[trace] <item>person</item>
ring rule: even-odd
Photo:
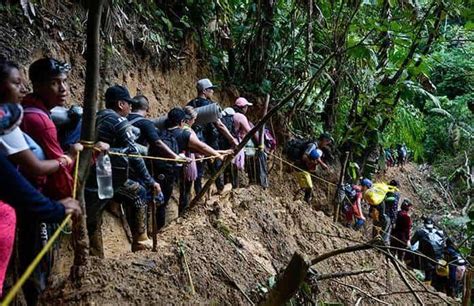
[[[160,186],[152,177],[148,171],[143,159],[139,157],[111,156],[113,177],[114,201],[123,204],[127,210],[130,210],[129,218],[131,222],[132,236],[132,252],[150,248],[152,243],[147,234],[147,206],[144,201],[147,189],[154,190],[158,195],[161,191]],[[132,130],[132,126],[126,118],[131,110],[131,104],[136,102],[131,98],[127,88],[118,84],[107,88],[105,95],[105,109],[98,112],[96,121],[97,133],[97,140],[105,142],[110,144],[111,150],[133,155],[139,155],[139,151],[135,144],[135,138]],[[91,254],[102,257],[103,255],[101,236],[102,211],[108,202],[107,200],[99,200],[97,193],[97,182],[95,169],[93,166],[86,184],[86,194],[87,224],[91,242]],[[131,178],[132,176],[143,183],[143,185]]]
[[[397,216],[400,197],[400,193],[398,190],[399,186],[400,188],[400,183],[396,180],[391,180],[388,185],[396,188],[394,188],[390,190],[386,193],[385,202],[386,206],[387,214],[390,219],[390,222],[392,226],[394,226],[396,221]]]
[[[399,249],[393,250],[395,254],[402,262],[405,257],[405,252],[401,249],[405,249],[410,246],[410,241],[412,226],[411,212],[412,204],[409,199],[404,199],[401,205],[401,208],[397,215],[394,227],[391,233],[390,245]]]
[[[316,148],[314,144],[309,144],[304,151],[299,161],[298,166],[301,170],[295,173],[296,178],[300,187],[304,192],[304,200],[308,203],[310,203],[312,198],[312,191],[313,185],[310,173],[315,171],[317,165],[321,165],[325,170],[329,170],[329,168],[322,160],[323,153],[321,149]]]
[[[394,166],[394,162],[392,154],[390,148],[385,148],[384,151],[385,158],[387,163],[387,167],[392,167]]]
[[[191,189],[193,185],[196,196],[199,191],[194,183],[198,176],[197,171],[196,158],[199,158],[201,155],[192,152],[187,150],[185,154],[190,161],[183,166],[183,172],[180,178],[180,198],[179,203],[180,211],[182,212],[188,207],[190,199]],[[193,107],[189,106],[185,106],[183,109],[186,116],[184,121],[183,130],[188,131],[195,135],[195,133],[192,127],[198,115],[196,111]]]
[[[454,242],[451,238],[447,238],[446,243],[445,254],[446,260],[449,264],[449,274],[447,286],[447,295],[456,298],[462,291],[462,287],[465,273],[466,269],[466,262],[456,247]]]
[[[407,156],[407,148],[405,144],[405,143],[397,145],[398,164],[403,170],[406,162]]]
[[[373,229],[373,237],[380,235],[383,241],[388,244],[389,243],[390,231],[391,224],[388,216],[387,211],[385,200],[385,191],[381,200],[381,201],[375,204],[370,202],[368,196],[374,185],[370,179],[364,178],[361,182],[362,190],[364,198],[370,204],[369,214],[373,221],[374,228]]]
[[[223,116],[221,120],[231,133],[237,140],[240,143],[246,135],[253,127],[246,116],[249,106],[254,105],[241,96],[235,100],[233,107],[227,108],[223,111]],[[230,166],[226,171],[226,176],[232,184],[232,188],[238,188],[239,184],[239,171],[244,169],[245,165],[245,157],[244,150],[237,153]],[[222,149],[231,149],[232,145],[225,137],[221,136],[219,140],[221,150]],[[259,140],[258,134],[256,133],[251,140],[255,143],[252,145],[258,144]],[[256,175],[252,171],[248,171],[250,181],[255,180]]]
[[[195,152],[207,156],[213,156],[219,159],[223,160],[223,155],[205,143],[200,141],[195,134],[184,128],[186,124],[184,120],[192,118],[186,116],[185,111],[179,107],[175,107],[169,111],[165,123],[165,129],[160,132],[160,138],[177,154],[185,154],[186,151]],[[166,207],[171,197],[175,183],[180,175],[181,169],[180,165],[160,160],[153,160],[152,165],[155,176],[162,186],[164,205],[160,206],[157,212],[157,227],[162,228],[165,224],[165,217]],[[149,152],[154,156],[163,156],[163,153],[158,147]],[[180,206],[180,215],[187,208],[182,205],[187,203],[183,201]]]
[[[425,283],[431,285],[436,268],[436,262],[442,259],[445,239],[443,231],[435,229],[433,219],[429,217],[424,219],[424,223],[422,228],[416,231],[411,240],[411,245],[414,246],[418,244],[417,251],[426,256],[425,257],[417,256],[415,265],[421,267],[419,268],[425,272]],[[426,257],[432,259],[430,260],[426,258]]]
[[[366,219],[363,213],[361,205],[362,195],[362,187],[358,185],[354,185],[346,184],[345,189],[344,187],[346,202],[345,212],[346,220],[346,224],[348,227],[352,227],[356,230],[358,230],[366,223]]]
[[[44,58],[36,61],[29,66],[29,77],[33,87],[33,93],[27,95],[23,100],[22,104],[25,110],[24,118],[21,124],[22,130],[26,133],[42,148],[47,159],[57,159],[65,155],[59,143],[57,136],[57,130],[50,116],[50,110],[56,106],[63,106],[69,95],[69,90],[67,82],[68,75],[70,68],[69,64],[61,62],[52,58]],[[73,163],[62,165],[59,170],[47,176],[41,175],[31,175],[30,170],[20,167],[20,171],[36,183],[34,184],[47,195],[55,199],[65,198],[72,195],[73,184],[72,171]],[[71,157],[76,158],[77,152],[82,151],[83,147],[79,143],[71,146],[69,153]]]
[[[66,214],[73,214],[73,217],[77,217],[81,212],[79,203],[71,198],[67,198],[57,202],[49,199],[45,197],[40,193],[15,169],[14,165],[9,162],[4,154],[0,154],[0,218],[2,221],[0,224],[0,298],[2,295],[3,284],[9,260],[12,253],[15,233],[16,218],[15,209],[30,219],[32,218],[38,221],[51,222],[57,222],[63,219]],[[0,135],[5,136],[17,128],[22,118],[22,108],[17,104],[0,104]]]
[[[29,136],[24,134],[22,130],[17,126],[9,134],[0,137],[0,153],[7,155],[12,162],[24,169],[28,169],[28,173],[32,176],[48,175],[60,170],[62,165],[70,166],[74,160],[68,155],[64,154],[55,159],[45,160],[44,152]],[[20,104],[26,93],[26,89],[23,78],[20,72],[18,65],[11,61],[5,60],[0,62],[0,104],[8,102]]]
[[[177,155],[159,138],[157,129],[152,121],[146,118],[150,107],[148,99],[143,95],[137,95],[132,99],[136,102],[132,104],[132,108],[131,112],[127,117],[130,123],[131,124],[140,130],[140,136],[136,139],[136,143],[146,147],[151,146],[156,146],[165,152],[168,158],[180,159],[181,158]]]
[[[238,141],[235,139],[227,128],[219,118],[216,122],[210,123],[204,125],[194,124],[193,128],[199,140],[206,143],[215,150],[219,150],[219,142],[218,144],[219,133],[225,137],[232,145],[234,147],[238,145]],[[215,87],[208,78],[198,80],[196,85],[197,93],[197,97],[186,104],[189,106],[196,108],[214,104],[212,100]],[[200,192],[202,178],[204,174],[204,166],[203,162],[197,162],[198,177],[194,182]],[[222,163],[218,158],[213,162],[207,162],[209,171],[214,174],[218,168],[219,169]],[[216,186],[219,191],[223,190],[224,186],[224,182],[222,177],[219,177],[216,181]]]
[[[136,102],[133,103],[131,112],[127,117],[130,124],[139,129],[139,135],[136,141],[136,147],[142,146],[141,153],[147,155],[149,146],[155,146],[164,152],[164,157],[178,160],[183,159],[174,152],[159,138],[158,131],[154,124],[151,120],[146,118],[148,112],[150,107],[148,99],[143,95],[137,95],[132,99]],[[146,200],[151,201],[154,193],[150,190],[146,190],[147,193]],[[158,204],[162,199],[162,194],[155,194],[155,200]],[[135,179],[143,185],[145,184],[138,178],[132,178]]]

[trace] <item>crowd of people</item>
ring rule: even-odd
[[[101,229],[103,211],[107,209],[123,218],[129,228],[132,252],[151,248],[153,242],[148,236],[152,233],[149,208],[151,203],[157,203],[156,215],[152,216],[158,230],[165,225],[166,208],[176,186],[179,193],[179,214],[183,214],[189,206],[192,191],[198,195],[202,188],[202,181],[206,172],[213,174],[220,168],[225,157],[234,153],[236,147],[253,127],[245,114],[253,104],[243,97],[236,98],[234,105],[210,122],[196,122],[200,108],[218,104],[212,100],[215,87],[209,79],[201,79],[196,83],[197,96],[184,107],[175,107],[168,112],[163,127],[157,129],[157,123],[146,117],[151,107],[146,95],[138,95],[132,98],[127,88],[120,85],[110,86],[105,93],[105,109],[98,111],[96,118],[96,142],[92,144],[80,143],[80,134],[82,119],[78,111],[73,108],[68,112],[67,125],[55,119],[55,110],[65,106],[69,96],[68,76],[71,69],[70,65],[53,58],[42,58],[32,63],[28,69],[28,76],[32,86],[32,92],[28,94],[26,82],[17,63],[7,60],[0,61],[0,182],[0,288],[0,298],[7,269],[17,258],[21,274],[28,266],[60,222],[70,213],[75,217],[86,213],[91,255],[103,256]],[[74,177],[73,169],[79,155],[85,148],[93,150],[93,163],[107,155],[111,165],[111,181],[112,195],[105,197],[101,189],[108,184],[93,164],[85,183],[85,195],[86,211],[82,211],[73,194]],[[28,305],[35,305],[40,292],[45,288],[53,257],[51,251],[22,288]],[[239,171],[244,170],[249,157],[243,150],[233,158],[231,166],[215,181],[218,192],[222,191],[227,183],[239,187]],[[248,145],[257,148],[261,137],[256,133]],[[266,140],[261,142],[272,144],[273,138],[265,130]],[[18,258],[12,257],[13,249],[17,249]]]
[[[150,213],[150,206],[157,202],[156,214],[152,216],[158,230],[165,225],[166,208],[174,192],[179,193],[178,205],[180,216],[188,209],[192,193],[200,194],[205,173],[213,174],[220,169],[226,156],[233,155],[232,163],[214,183],[219,193],[228,184],[235,188],[240,186],[239,173],[246,171],[250,181],[261,181],[262,187],[267,185],[261,179],[267,167],[256,161],[255,150],[270,151],[275,149],[276,143],[269,130],[254,134],[244,150],[238,152],[234,150],[254,127],[245,114],[253,104],[243,97],[237,98],[232,107],[225,108],[216,119],[205,122],[198,121],[200,109],[218,105],[212,100],[215,87],[209,79],[201,79],[196,83],[197,96],[182,107],[174,107],[168,112],[162,128],[147,116],[151,106],[146,96],[140,94],[132,97],[126,87],[119,85],[110,86],[105,93],[105,109],[98,111],[96,118],[96,140],[94,144],[80,142],[81,117],[76,108],[69,109],[67,124],[55,121],[54,110],[65,105],[69,96],[68,76],[71,68],[68,64],[52,58],[42,58],[29,65],[28,76],[33,90],[28,92],[18,64],[7,60],[0,61],[0,230],[0,298],[5,277],[15,247],[18,255],[13,257],[21,272],[25,270],[60,222],[68,213],[75,217],[86,213],[91,255],[103,256],[101,229],[103,211],[107,209],[118,215],[128,226],[132,252],[152,248]],[[426,280],[438,289],[455,296],[459,290],[463,264],[460,256],[453,243],[435,230],[431,219],[427,219],[424,226],[412,236],[411,203],[408,199],[400,200],[399,183],[394,180],[388,184],[374,183],[366,177],[357,184],[346,184],[341,187],[346,225],[356,230],[363,228],[368,218],[373,219],[374,235],[380,235],[386,243],[396,248],[394,252],[399,258],[424,271]],[[333,172],[328,165],[334,140],[329,133],[322,133],[316,141],[294,139],[289,141],[283,152],[294,165],[296,179],[306,201],[311,202],[313,194],[312,174],[319,166],[326,171]],[[85,185],[86,212],[82,211],[73,194],[74,184],[73,170],[80,152],[86,149],[93,149],[93,161]],[[46,285],[53,258],[51,251],[22,288],[29,306],[37,304],[39,295]],[[109,155],[112,177],[106,182],[93,164]],[[406,147],[402,145],[395,160],[393,151],[388,159],[393,166],[396,159],[402,168],[406,160]],[[105,197],[101,189],[108,181],[113,192]],[[405,251],[416,247],[424,256],[412,256]],[[370,211],[366,211],[364,203],[369,203]]]
[[[437,290],[445,293],[452,297],[457,297],[462,292],[463,278],[467,263],[452,240],[445,235],[443,231],[437,228],[431,218],[423,217],[423,225],[412,234],[413,221],[412,216],[413,204],[408,198],[401,200],[400,183],[396,180],[391,180],[388,184],[381,182],[374,182],[367,178],[358,179],[356,175],[348,175],[354,183],[345,183],[339,190],[339,200],[342,204],[343,221],[346,226],[357,231],[367,226],[367,220],[371,218],[373,226],[372,236],[381,238],[385,244],[391,247],[390,252],[400,260],[405,262],[409,268],[422,271],[425,283],[432,286]],[[331,135],[323,132],[316,141],[299,139],[290,140],[284,152],[288,158],[293,162],[295,177],[301,189],[304,193],[304,200],[311,203],[313,188],[312,177],[317,171],[318,164],[326,171],[331,171],[327,164],[330,153],[330,146],[333,142]],[[392,154],[390,166],[398,165],[402,168],[407,160],[407,149],[404,144],[397,146],[397,155]]]

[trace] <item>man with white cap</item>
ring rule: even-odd
[[[216,150],[220,150],[218,140],[220,134],[226,138],[233,146],[237,146],[238,142],[231,134],[225,125],[219,119],[216,122],[203,125],[198,125],[194,124],[192,127],[199,139],[207,144]],[[198,81],[196,85],[197,93],[197,97],[189,102],[187,105],[197,108],[215,103],[217,103],[212,101],[215,87],[209,79],[205,78]],[[195,181],[195,190],[198,194],[201,188],[201,179],[203,175],[203,165],[202,162],[197,163],[198,177]],[[209,169],[213,172],[221,166],[222,162],[218,160],[212,164],[209,164]],[[222,178],[216,179],[216,185],[219,190],[223,190],[224,184]]]

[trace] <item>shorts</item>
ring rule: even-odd
[[[313,188],[313,185],[310,173],[306,171],[299,171],[294,174],[300,188]]]

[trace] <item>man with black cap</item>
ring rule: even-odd
[[[125,204],[131,211],[131,221],[133,236],[132,251],[142,250],[151,246],[151,242],[147,235],[146,224],[147,207],[145,202],[146,190],[141,184],[131,178],[136,177],[149,189],[154,188],[157,193],[161,192],[160,186],[150,175],[145,165],[143,158],[118,156],[111,156],[113,178],[114,198],[117,202]],[[99,111],[97,115],[96,125],[97,129],[97,139],[109,143],[112,151],[116,151],[133,155],[138,155],[139,151],[135,143],[135,136],[132,130],[132,126],[126,118],[131,110],[131,104],[136,103],[131,97],[126,87],[116,85],[108,88],[105,94],[106,109]],[[91,254],[102,256],[100,228],[102,211],[107,201],[97,199],[97,184],[94,168],[92,168],[92,172],[88,179],[86,191],[87,201],[88,230],[91,238]],[[130,167],[130,176],[127,172]]]
[[[195,131],[198,138],[216,150],[219,150],[219,133],[223,136],[234,146],[238,146],[238,141],[230,132],[227,128],[224,123],[223,124],[220,119],[215,122],[202,125],[193,125],[193,130]],[[196,109],[197,108],[215,103],[212,99],[216,86],[213,85],[209,79],[205,78],[198,81],[196,85],[197,93],[197,97],[186,104]],[[198,177],[194,183],[197,187],[195,191],[199,192],[201,184],[201,179],[203,175],[203,166],[202,162],[197,163]],[[218,160],[213,163],[208,163],[209,169],[213,172],[217,170],[221,166],[222,162]],[[224,189],[224,184],[223,177],[216,180],[216,185],[219,190]]]

